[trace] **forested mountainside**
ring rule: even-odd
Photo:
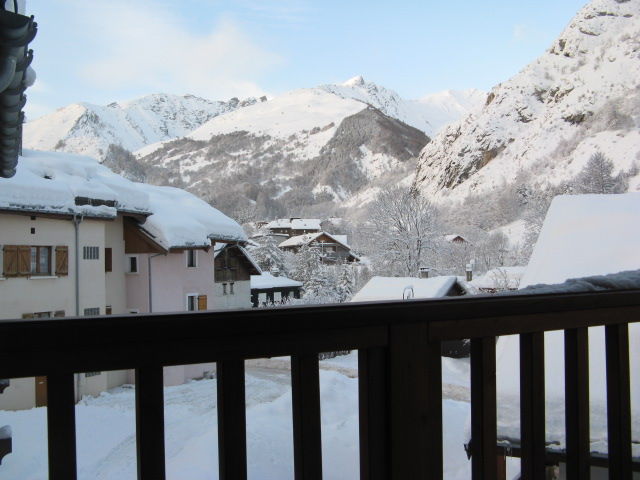
[[[514,77],[492,89],[483,108],[474,111],[440,131],[421,153],[413,187],[433,198],[462,200],[469,195],[488,195],[516,182],[534,184],[558,184],[576,176],[594,153],[601,152],[614,162],[615,173],[630,170],[640,157],[640,2],[636,0],[593,0],[579,12],[548,50]]]

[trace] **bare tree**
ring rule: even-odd
[[[391,272],[410,276],[417,275],[422,262],[428,254],[433,253],[438,229],[438,213],[436,208],[424,197],[407,189],[395,187],[382,192],[374,203],[371,209],[372,237],[374,253],[378,258],[378,263],[387,267]]]

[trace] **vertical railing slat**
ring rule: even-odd
[[[492,480],[498,478],[497,433],[496,386],[496,341],[495,337],[471,339],[471,383],[472,453],[472,480]]]
[[[159,365],[146,365],[136,368],[135,373],[136,425],[137,467],[138,471],[138,480],[165,480],[165,441],[164,422],[163,367]]]
[[[631,419],[630,386],[629,339],[629,332],[627,324],[605,326],[606,351],[607,416],[608,426],[609,479],[629,480],[632,478],[631,445]]]
[[[77,476],[76,451],[75,410],[74,374],[69,372],[56,372],[47,374],[47,410],[48,432],[49,476],[49,480],[75,480]]]
[[[543,332],[520,334],[520,385],[521,419],[521,480],[535,480],[545,478],[545,403],[544,336]]]
[[[391,452],[390,467],[390,479],[395,480],[415,479],[426,480],[439,480],[443,478],[442,402],[441,343],[428,341],[428,326],[424,323],[408,325],[394,325],[390,327],[389,368],[389,378],[390,448]]]
[[[294,462],[295,480],[322,480],[321,414],[320,409],[319,365],[317,354],[301,354],[291,356],[291,371],[294,453]]]
[[[589,381],[588,328],[584,328],[570,329],[564,331],[565,357],[565,402],[566,422],[567,480],[590,480],[590,456]]]
[[[388,467],[388,425],[387,402],[388,391],[387,374],[387,358],[386,349],[382,348],[360,349],[358,355],[359,403],[360,449],[360,480],[386,480],[389,474]]]
[[[246,480],[247,476],[246,418],[244,360],[240,359],[218,361],[217,366],[217,392],[218,426],[219,474],[220,480]]]

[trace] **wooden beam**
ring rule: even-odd
[[[159,365],[145,365],[135,369],[136,430],[137,463],[138,475],[138,480],[165,480],[165,443],[164,420],[163,373],[163,367]]]
[[[76,449],[75,412],[74,374],[70,372],[52,372],[47,375],[47,395],[48,399],[47,412],[49,465],[49,480],[77,480]]]
[[[417,479],[424,480],[443,479],[442,408],[442,395],[441,346],[439,342],[429,342],[427,324],[404,324],[392,326],[390,330],[389,362],[390,434],[390,479],[395,480]]]
[[[496,337],[491,337],[471,339],[471,408],[472,430],[471,444],[472,452],[472,480],[490,480],[498,478],[497,427],[496,390]]]
[[[360,480],[385,480],[389,478],[388,438],[389,430],[388,406],[387,351],[383,348],[359,349],[358,356],[359,409],[360,468]]]
[[[294,453],[294,464],[295,480],[322,480],[322,456],[321,433],[320,396],[318,353],[300,355],[292,355],[291,360],[291,374],[293,421]]]
[[[588,328],[575,329],[565,330],[564,334],[565,354],[565,393],[566,449],[567,453],[566,474],[567,480],[590,480],[590,454],[589,379]]]
[[[545,404],[544,333],[528,333],[520,335],[520,380],[521,424],[521,446],[522,450],[521,465],[521,480],[536,480],[545,478]]]
[[[609,479],[631,480],[632,476],[631,459],[631,419],[630,386],[629,341],[628,325],[621,325],[607,326],[605,330],[606,350],[607,408],[609,467]]]
[[[244,360],[240,359],[218,361],[216,370],[217,380],[218,435],[219,476],[220,480],[246,480],[247,476],[246,418]]]

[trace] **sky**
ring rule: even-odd
[[[36,52],[33,64],[39,79],[28,91],[27,117],[32,119],[68,104],[82,101],[99,104],[132,99],[151,93],[195,94],[212,100],[264,95],[274,96],[293,89],[342,82],[357,75],[398,92],[404,98],[417,98],[443,90],[476,88],[486,90],[512,76],[545,51],[583,5],[586,0],[395,0],[313,0],[27,0],[27,13],[35,16],[39,33],[30,46]]]

